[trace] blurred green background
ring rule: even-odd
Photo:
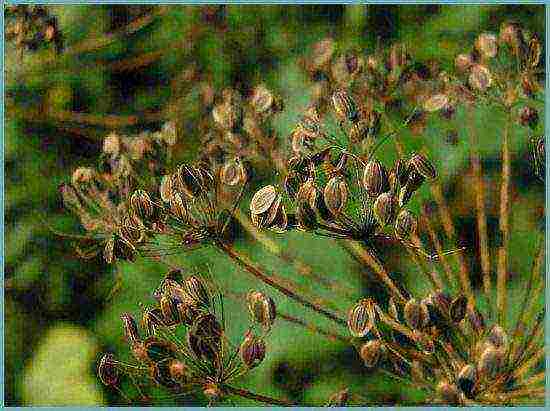
[[[377,43],[404,42],[412,56],[420,62],[436,58],[444,69],[451,69],[456,53],[468,51],[480,31],[497,31],[502,21],[513,18],[544,39],[544,6],[495,5],[491,6],[428,5],[408,6],[154,6],[155,18],[135,32],[119,35],[117,30],[151,10],[138,6],[51,6],[64,36],[65,52],[57,57],[51,49],[21,54],[8,48],[6,56],[5,189],[5,396],[6,405],[118,404],[122,401],[116,392],[103,388],[94,374],[100,353],[108,350],[120,356],[128,355],[119,317],[126,310],[140,316],[138,303],[152,303],[151,293],[166,270],[162,265],[139,259],[135,264],[122,263],[109,267],[96,260],[82,261],[75,255],[70,242],[54,236],[42,222],[67,232],[79,232],[77,219],[63,210],[57,188],[78,165],[94,165],[101,150],[101,140],[114,125],[105,121],[105,115],[116,115],[116,129],[127,133],[160,128],[163,113],[176,111],[185,131],[179,158],[193,158],[198,150],[197,84],[188,85],[183,98],[173,100],[179,79],[192,66],[216,86],[243,89],[262,82],[285,100],[285,110],[275,118],[275,127],[282,139],[288,135],[307,104],[312,85],[300,64],[312,44],[330,35],[343,47],[371,52]],[[410,404],[421,400],[418,394],[378,374],[367,372],[352,347],[330,342],[280,320],[268,342],[268,356],[262,365],[238,384],[255,391],[320,405],[334,392],[347,386],[372,402]],[[479,272],[473,196],[469,186],[468,137],[462,110],[452,121],[432,120],[422,136],[401,135],[407,151],[426,146],[437,167],[460,234],[472,273]],[[544,219],[544,187],[531,173],[528,131],[518,126],[513,128],[512,149],[513,194],[512,211],[511,289],[520,288],[534,256],[536,239]],[[354,289],[356,299],[382,290],[369,274],[332,240],[294,233],[283,237],[270,234],[281,246],[290,248],[319,272]],[[487,190],[490,245],[496,247],[500,145],[504,117],[495,111],[477,110],[475,127],[479,136]],[[184,257],[171,257],[171,262],[212,271],[219,282],[239,292],[254,288],[267,291],[283,310],[328,328],[327,322],[257,283],[214,251],[205,249]],[[293,268],[283,264],[243,234],[235,245],[264,265],[309,287],[308,278],[297,278]],[[396,275],[409,285],[418,284],[416,267],[395,248],[381,256]],[[228,298],[226,310],[235,336],[241,335],[247,325],[245,308]],[[413,210],[432,195],[425,186],[414,200]],[[392,144],[380,154],[383,161],[396,158]],[[177,399],[179,403],[205,404],[203,398]],[[450,130],[459,133],[456,142],[446,138]],[[118,278],[122,283],[121,290],[110,296]],[[334,302],[346,310],[352,302]],[[84,120],[74,113],[90,114]],[[250,196],[241,203],[245,210]],[[236,399],[235,404],[253,404]]]

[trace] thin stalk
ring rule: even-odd
[[[468,119],[471,151],[471,161],[474,178],[475,201],[476,209],[476,215],[478,235],[480,244],[479,248],[480,252],[483,283],[483,287],[486,297],[490,302],[491,286],[491,280],[490,275],[491,267],[487,233],[487,219],[485,210],[484,187],[484,183],[482,175],[482,169],[477,136],[474,125],[472,108],[468,110]],[[487,305],[491,308],[491,303]]]
[[[279,399],[274,398],[263,395],[257,394],[247,390],[230,386],[228,385],[224,385],[224,389],[231,394],[239,396],[244,398],[253,400],[259,402],[272,405],[285,406],[293,406],[297,405],[297,404],[287,400]]]
[[[393,296],[404,303],[407,301],[399,289],[397,288],[385,269],[369,251],[364,249],[358,242],[349,240],[341,243],[344,247],[347,250],[360,262],[372,268],[380,280],[382,280],[389,289]]]
[[[432,225],[430,220],[422,209],[422,219],[423,223],[422,226],[426,228],[431,240],[435,247],[444,271],[447,284],[451,287],[456,285],[458,289],[458,284],[453,284],[453,274],[450,266],[447,260],[447,257],[444,253],[443,247]]]
[[[498,250],[497,290],[497,313],[498,321],[501,326],[505,326],[507,303],[507,292],[506,288],[508,265],[508,251],[510,238],[509,207],[510,198],[509,198],[511,175],[511,164],[509,144],[509,139],[511,114],[507,113],[503,136],[502,149],[502,171],[500,201],[499,228],[502,236],[502,243]]]
[[[337,324],[345,327],[347,323],[345,320],[328,311],[319,305],[308,300],[307,299],[286,287],[276,282],[265,274],[244,257],[236,252],[230,247],[222,243],[217,243],[218,248],[241,267],[267,285],[273,288],[302,305],[324,316]]]
[[[282,319],[286,321],[303,327],[312,332],[320,335],[328,339],[333,342],[340,341],[349,344],[351,343],[351,338],[335,333],[328,331],[314,325],[314,324],[306,322],[305,320],[289,315],[278,310],[277,312],[277,316]]]
[[[275,242],[255,228],[243,214],[241,210],[236,210],[234,214],[235,217],[240,224],[249,234],[272,254],[284,261],[295,266],[297,270],[301,275],[309,277],[324,285],[324,286],[346,298],[353,300],[354,290],[349,287],[316,274],[311,267],[286,250],[282,250]]]

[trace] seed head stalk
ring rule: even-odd
[[[284,406],[294,406],[298,404],[286,400],[277,399],[263,395],[257,394],[247,390],[240,388],[232,387],[234,386],[225,385],[224,388],[228,393],[259,402],[271,405]]]
[[[508,250],[510,237],[509,216],[509,197],[511,174],[509,139],[511,116],[509,111],[506,116],[506,120],[504,128],[502,146],[502,171],[500,201],[499,228],[502,236],[502,242],[498,252],[497,298],[498,323],[505,325],[507,304],[506,295],[506,288],[508,265]]]
[[[258,267],[254,265],[244,256],[236,252],[233,248],[218,241],[216,244],[219,249],[241,267],[267,285],[273,288],[307,308],[312,310],[324,316],[339,325],[346,327],[346,321],[335,314],[329,311],[318,304],[310,301],[293,290],[278,283],[264,273]]]

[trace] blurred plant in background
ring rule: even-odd
[[[394,282],[396,291],[422,297],[432,289],[415,280],[425,268],[442,263],[421,256],[419,244],[401,259],[399,246],[377,247],[378,263],[352,244],[290,232],[279,238],[257,231],[240,209],[246,209],[256,188],[274,185],[289,173],[287,149],[310,148],[303,115],[313,105],[323,119],[331,104],[342,118],[328,114],[331,132],[339,132],[341,119],[348,122],[352,154],[375,149],[378,168],[414,151],[430,158],[439,174],[433,185],[415,190],[415,200],[408,205],[412,214],[437,209],[442,219],[433,222],[435,233],[445,232],[448,242],[439,245],[421,229],[417,244],[433,243],[439,253],[462,245],[467,249],[449,260],[463,287],[464,272],[476,296],[494,273],[486,252],[497,249],[498,311],[518,318],[521,285],[529,276],[530,254],[508,258],[507,249],[535,248],[544,214],[543,186],[535,183],[533,165],[541,174],[541,142],[530,155],[530,140],[542,134],[543,90],[536,88],[544,74],[532,62],[544,56],[544,45],[524,30],[544,38],[544,8],[537,6],[64,6],[45,7],[45,16],[55,16],[55,39],[63,37],[64,48],[40,48],[31,52],[9,44],[6,57],[6,323],[6,401],[10,404],[39,403],[31,387],[39,387],[44,358],[45,330],[69,332],[101,351],[124,353],[119,317],[149,298],[167,264],[217,273],[215,282],[225,295],[224,312],[238,313],[244,296],[251,288],[274,297],[278,314],[261,367],[239,378],[238,385],[269,397],[307,404],[324,404],[334,392],[331,402],[406,404],[426,402],[425,395],[361,364],[376,345],[352,350],[343,319],[334,332],[333,317],[342,319],[355,300],[373,297],[384,311]],[[193,228],[197,220],[170,191],[176,182],[180,199],[196,181],[219,180],[228,192],[215,192],[216,198],[226,204],[214,219],[201,220],[193,241],[215,233],[221,247],[203,247],[183,256],[167,241],[155,242],[147,260],[138,256],[139,243],[150,246],[151,233],[163,233],[163,220],[150,221],[149,210],[161,208]],[[102,254],[110,261],[117,257],[137,257],[134,262],[119,261],[109,269],[97,258],[82,263],[71,249],[72,241],[63,241],[51,230],[76,234],[79,224],[61,210],[57,188],[75,168],[71,185],[62,186],[65,202],[73,205],[85,230],[102,244]],[[95,375],[100,356],[81,359],[82,403],[125,403],[120,391],[106,389],[102,401],[88,376]],[[507,70],[493,54],[495,42],[508,45],[522,57],[517,71]],[[326,195],[332,209],[338,211],[344,190],[337,163],[330,166],[331,188]],[[504,190],[510,197],[495,201],[496,167],[503,146]],[[168,397],[171,402],[207,405],[217,393],[203,389],[205,395]],[[268,205],[277,227],[285,220],[276,196]],[[501,30],[502,21],[519,20],[524,31]],[[230,320],[240,335],[248,325],[244,315]],[[361,103],[355,113],[341,89],[353,89],[352,98]],[[69,399],[52,391],[48,405],[67,403]],[[261,351],[254,336],[245,340],[256,356]],[[166,393],[158,391],[148,401],[161,404]],[[454,79],[443,74],[454,72],[455,62],[464,74]],[[157,361],[153,361],[161,386],[166,380]],[[262,280],[251,284],[240,268]],[[231,396],[236,404],[256,404],[240,397]],[[239,264],[230,266],[217,248]],[[381,133],[392,137],[378,148]],[[170,315],[165,297],[163,321]],[[46,357],[56,362],[55,346]],[[273,285],[290,299],[273,294]],[[476,42],[470,54],[462,45]],[[482,33],[500,32],[500,40]],[[125,316],[126,329],[133,329],[132,321]],[[113,365],[109,355],[100,364]],[[511,293],[506,306],[503,291]],[[322,316],[303,310],[303,304]],[[79,325],[67,328],[61,320]],[[511,341],[516,335],[504,327]],[[167,361],[181,360],[179,353]],[[362,187],[364,177],[353,183]]]

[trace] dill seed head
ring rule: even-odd
[[[438,176],[435,168],[431,161],[424,155],[420,153],[414,153],[411,157],[408,163],[410,169],[412,169],[418,173],[421,176],[427,179],[434,179]]]
[[[475,49],[479,52],[482,57],[486,59],[490,59],[496,57],[498,50],[497,38],[495,34],[491,33],[481,33],[477,38],[475,42]]]
[[[428,325],[429,321],[429,314],[428,309],[425,303],[419,302],[413,298],[408,301],[405,305],[404,310],[404,314],[405,320],[411,329],[415,330],[419,330],[424,328]]]
[[[270,329],[274,322],[276,317],[276,307],[274,301],[263,293],[258,291],[250,291],[247,295],[248,308],[253,320],[263,326],[266,330]]]
[[[361,346],[360,351],[360,355],[366,367],[372,368],[377,366],[383,353],[384,348],[382,343],[379,339],[375,339],[366,342]]]
[[[475,366],[471,364],[468,364],[462,367],[457,377],[457,384],[458,388],[462,391],[467,398],[473,398],[473,391],[476,383],[477,377],[477,371]]]
[[[476,64],[472,66],[468,80],[469,85],[475,90],[482,92],[485,92],[492,84],[493,80],[492,75],[490,71],[486,66],[480,64]]]
[[[474,62],[471,54],[458,54],[455,59],[455,66],[456,70],[460,73],[464,73],[468,71],[473,66]]]
[[[109,386],[114,386],[118,384],[119,378],[118,370],[115,363],[114,357],[111,353],[106,353],[101,357],[98,367],[98,376],[103,384]]]
[[[349,389],[345,389],[341,390],[331,395],[329,399],[325,405],[327,407],[342,407],[346,406],[349,400],[350,395],[349,393]]]
[[[467,306],[468,302],[466,297],[464,295],[460,295],[451,302],[450,307],[450,318],[456,323],[460,322],[465,318],[467,310]]]
[[[438,111],[442,109],[447,105],[449,100],[447,95],[439,93],[431,96],[424,101],[423,106],[424,110],[428,112],[433,112]]]
[[[374,325],[375,316],[374,311],[376,303],[369,299],[363,299],[357,303],[354,307],[352,307],[348,313],[348,319],[347,323],[350,333],[355,337],[361,338],[367,335]]]
[[[130,196],[130,205],[135,216],[139,219],[144,222],[148,221],[154,214],[154,205],[149,195],[146,191],[142,190],[137,190]]]
[[[323,192],[324,196],[324,201],[329,211],[334,214],[339,214],[346,204],[348,197],[348,191],[347,184],[344,178],[339,175],[337,175],[330,178],[325,187]]]
[[[220,179],[222,183],[232,187],[236,186],[241,185],[247,180],[247,172],[245,166],[239,158],[234,158],[223,165],[220,171]]]
[[[265,356],[266,352],[266,346],[265,341],[261,338],[254,335],[249,331],[245,335],[244,339],[239,348],[239,351],[241,359],[247,368],[253,368],[259,365],[263,360]]]
[[[414,214],[413,214],[408,210],[404,209],[397,215],[394,227],[395,234],[398,239],[402,239],[404,240],[409,239],[412,235],[416,233],[417,225],[417,220]]]
[[[123,323],[124,330],[127,341],[132,345],[141,340],[140,338],[136,322],[132,316],[127,313],[121,314],[121,319]]]
[[[388,174],[385,167],[382,163],[375,159],[373,159],[366,164],[363,174],[363,184],[365,189],[368,194],[374,198],[385,192],[389,190],[389,183]]]
[[[343,121],[348,120],[353,122],[357,120],[358,112],[356,104],[353,98],[344,90],[341,90],[334,93],[331,98],[333,107],[336,114],[339,119]]]
[[[393,193],[387,192],[379,195],[374,202],[373,209],[375,217],[382,227],[386,226],[394,221],[397,208],[397,203]]]

